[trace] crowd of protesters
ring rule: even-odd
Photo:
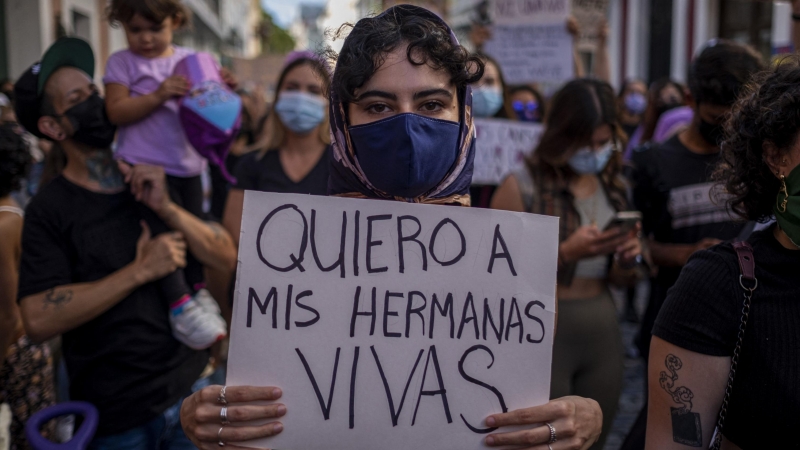
[[[599,24],[600,57],[588,77],[576,58],[576,75],[548,99],[535,85],[506,85],[501,65],[487,54],[468,52],[442,18],[418,6],[397,6],[340,30],[344,43],[338,54],[303,51],[288,54],[267,109],[252,90],[238,88],[235,75],[222,68],[220,78],[242,98],[242,126],[222,169],[208,164],[182,133],[176,99],[188,92],[188,81],[172,71],[191,50],[173,44],[171,35],[190,20],[179,0],[111,0],[107,18],[124,29],[129,47],[109,57],[102,80],[93,80],[96,60],[89,44],[77,38],[60,38],[17,81],[0,85],[0,398],[11,407],[11,449],[27,448],[23,426],[32,414],[67,399],[91,402],[101,415],[90,449],[208,449],[281,433],[281,418],[293,405],[280,403],[282,389],[259,386],[224,386],[225,354],[245,190],[340,196],[495,209],[558,216],[557,332],[554,341],[550,403],[486,417],[488,446],[543,449],[602,449],[612,425],[623,386],[624,349],[618,321],[640,321],[636,349],[647,365],[647,401],[625,443],[624,449],[739,448],[796,448],[798,440],[792,436],[800,411],[800,282],[795,274],[800,262],[800,61],[790,57],[769,67],[751,47],[725,40],[710,41],[692,58],[685,86],[671,79],[625,81],[616,92],[609,83],[606,23]],[[475,143],[473,117],[544,124],[541,138],[524,164],[497,186],[471,185]],[[646,311],[636,311],[631,300],[641,286],[650,286]],[[636,211],[641,219],[631,227],[610,226],[620,214]],[[470,36],[477,50],[488,37],[488,30],[477,27]],[[210,204],[204,208],[203,173],[210,173]],[[46,438],[59,439],[55,422],[39,430]],[[628,296],[627,310],[616,307],[611,292]],[[566,27],[577,36],[577,23],[571,18]]]

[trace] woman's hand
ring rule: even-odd
[[[586,450],[599,439],[602,427],[602,412],[598,403],[594,400],[575,396],[569,396],[554,400],[542,406],[527,408],[490,416],[486,420],[486,424],[491,427],[500,427],[526,425],[533,425],[532,427],[521,431],[489,434],[486,439],[486,444],[492,447],[511,446],[534,450]],[[556,433],[556,441],[550,445],[550,429],[548,423],[553,427]]]
[[[219,447],[221,442],[225,444],[226,448],[246,450],[235,443],[277,435],[284,429],[280,422],[274,421],[261,425],[244,426],[239,424],[244,422],[278,418],[286,414],[286,408],[283,404],[273,403],[266,405],[241,405],[241,403],[272,401],[279,399],[282,394],[281,390],[274,387],[232,386],[226,387],[227,413],[228,425],[222,425],[221,414],[222,405],[219,400],[222,386],[214,385],[204,388],[185,399],[181,407],[180,420],[185,434],[198,448],[208,450]]]
[[[626,241],[617,248],[614,257],[618,265],[623,268],[629,268],[637,264],[641,259],[643,249],[640,236],[641,232],[641,224],[637,223],[635,228],[628,233],[626,237]]]
[[[600,231],[594,224],[580,227],[564,241],[559,245],[559,257],[561,263],[566,263],[578,261],[585,258],[601,255],[608,255],[616,252],[619,247],[626,243],[628,239],[627,234],[622,232],[619,228],[615,228],[605,231]]]
[[[580,30],[580,26],[578,20],[573,16],[569,16],[566,23],[566,27],[569,34],[575,39],[579,38]]]
[[[220,69],[220,76],[224,83],[232,90],[236,90],[238,86],[238,80],[236,76],[228,69],[224,67]]]

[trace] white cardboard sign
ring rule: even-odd
[[[566,28],[565,22],[547,24],[515,25],[496,25],[492,27],[492,37],[484,45],[484,51],[499,62],[507,84],[521,84],[541,82],[562,82],[574,78],[574,65],[572,39]]]
[[[548,401],[555,311],[558,222],[557,218],[519,213],[383,201],[266,193],[248,191],[245,195],[228,366],[228,385],[278,386],[285,392],[281,400],[287,407],[283,432],[276,437],[250,442],[252,446],[304,450],[350,449],[354,450],[427,448],[461,450],[485,448],[486,426],[484,420],[489,414],[543,404]]]
[[[488,119],[483,118],[474,120],[476,128],[476,152],[472,185],[499,185],[508,174],[524,166],[526,157],[531,154],[538,144],[543,128],[543,124],[529,123],[500,119]]]

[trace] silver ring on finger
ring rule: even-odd
[[[229,419],[228,418],[228,407],[224,405],[221,409],[220,414],[221,425],[229,425],[230,423]]]
[[[548,448],[548,450],[553,450],[551,445],[549,444],[547,444]]]
[[[557,440],[557,435],[554,426],[549,423],[546,423],[549,429],[550,433],[550,439],[548,445],[556,442]]]
[[[221,434],[224,428],[224,426],[221,426],[219,430],[217,435],[218,439],[218,446],[220,447],[224,447],[226,444],[222,441],[221,436]]]
[[[227,386],[223,386],[219,394],[218,398],[218,402],[223,405],[227,405],[229,403],[228,402],[226,398],[226,390]]]

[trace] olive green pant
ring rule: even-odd
[[[602,433],[598,442],[590,450],[602,450],[616,413],[623,382],[623,347],[614,304],[609,292],[606,292],[594,298],[559,301],[557,328],[554,341],[551,388],[551,399],[572,395],[594,399],[599,403],[603,413],[603,424]]]

